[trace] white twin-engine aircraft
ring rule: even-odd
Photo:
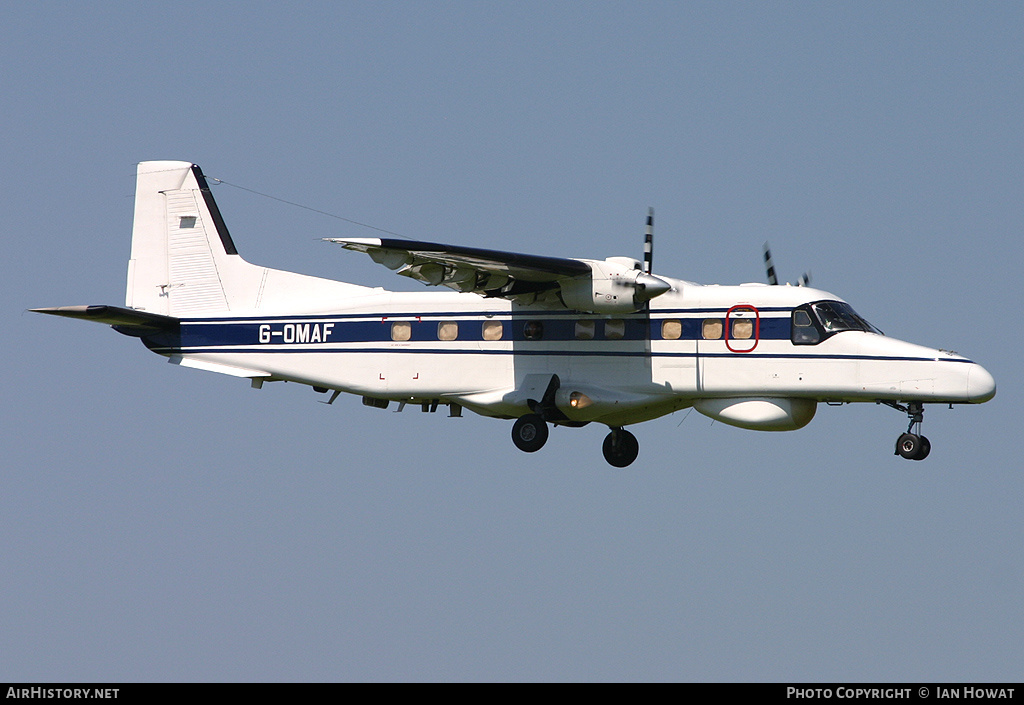
[[[73,306],[32,310],[108,324],[176,364],[251,379],[253,388],[278,379],[309,385],[334,401],[341,392],[360,395],[368,406],[419,404],[427,412],[446,404],[452,417],[465,408],[486,416],[515,420],[511,439],[520,450],[534,453],[546,443],[549,425],[582,426],[593,421],[610,427],[602,449],[609,464],[625,468],[638,457],[638,441],[625,427],[689,407],[726,424],[762,431],[792,431],[809,424],[819,403],[878,402],[907,413],[911,423],[895,444],[898,455],[919,461],[929,455],[930,443],[920,432],[924,403],[982,403],[995,396],[995,380],[983,367],[955,353],[918,346],[885,336],[834,295],[804,286],[774,285],[706,286],[652,274],[650,216],[643,264],[631,258],[564,259],[397,239],[331,238],[330,242],[368,254],[374,262],[429,285],[444,285],[454,292],[398,293],[256,266],[240,258],[200,168],[188,162],[152,161],[139,164],[126,306]]]

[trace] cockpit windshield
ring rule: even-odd
[[[883,335],[881,331],[873,326],[857,313],[847,303],[836,301],[820,301],[814,303],[804,304],[793,311],[791,341],[797,345],[815,345],[840,332],[851,331],[868,332]]]
[[[827,333],[832,333],[851,330],[863,331],[881,334],[881,332],[859,315],[847,303],[835,301],[825,301],[812,304],[812,308],[822,326]]]

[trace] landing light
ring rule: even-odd
[[[593,401],[586,395],[580,392],[575,391],[570,394],[569,403],[570,407],[578,409],[588,407]]]

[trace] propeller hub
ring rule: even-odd
[[[637,276],[636,283],[636,298],[642,301],[648,301],[671,290],[671,284],[661,278],[648,274],[641,273]]]

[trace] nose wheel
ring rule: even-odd
[[[904,458],[914,460],[924,460],[928,455],[931,448],[929,440],[926,437],[908,432],[901,435],[897,441],[896,448],[896,453]]]
[[[930,454],[931,445],[928,439],[919,432],[923,419],[923,404],[919,402],[912,402],[905,406],[899,404],[895,402],[884,402],[889,406],[905,412],[910,420],[907,431],[897,439],[895,453],[906,459],[922,461]]]

